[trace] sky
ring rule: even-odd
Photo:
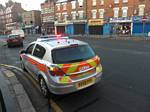
[[[20,2],[21,3],[23,8],[26,10],[40,10],[41,8],[40,9],[40,4],[44,2],[45,0],[11,0],[15,2],[16,1],[16,2]],[[5,2],[9,1],[7,0],[0,0],[0,4],[1,4],[5,5]]]

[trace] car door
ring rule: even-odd
[[[36,74],[40,73],[39,72],[39,71],[43,71],[45,67],[45,65],[43,63],[43,58],[45,54],[46,50],[45,48],[38,44],[36,44],[36,45],[33,52],[33,58],[32,58],[34,62],[35,63],[31,65],[32,71],[35,75],[34,77],[36,78]]]
[[[32,72],[32,68],[31,68],[33,61],[32,62],[33,55],[32,57],[34,46],[35,48],[35,44],[32,44],[28,46],[26,50],[26,52],[23,59],[24,63],[24,64],[26,68],[29,72]]]

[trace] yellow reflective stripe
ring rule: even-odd
[[[60,79],[60,83],[67,83],[71,82],[71,79],[67,76],[62,77]]]
[[[97,63],[93,60],[87,60],[86,62],[92,66],[93,67],[97,65]]]
[[[75,72],[79,65],[79,63],[74,63],[74,65],[73,63],[67,71],[67,73],[71,73]]]
[[[63,64],[58,64],[59,67],[63,67]]]

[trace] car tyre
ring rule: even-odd
[[[10,44],[7,45],[9,49],[11,46]]]
[[[44,79],[45,78],[41,78],[39,79],[39,83],[41,91],[41,92],[45,98],[48,98],[50,93],[49,92],[48,88]]]

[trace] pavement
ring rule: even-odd
[[[18,80],[14,73],[6,68],[7,67],[1,66],[0,67],[0,80],[1,78],[0,84],[1,86],[0,87],[2,91],[4,99],[7,112],[36,112],[31,102],[22,85]],[[5,84],[3,83],[6,82]],[[7,87],[7,91],[6,89]]]
[[[101,62],[103,66],[103,81],[94,86],[91,87],[78,92],[53,98],[53,101],[50,100],[51,104],[59,110],[65,112],[110,112],[114,111],[119,112],[150,112],[149,103],[150,105],[150,87],[149,89],[150,81],[150,71],[149,67],[150,59],[149,61],[150,53],[150,41],[142,40],[134,41],[136,40],[126,40],[124,41],[120,40],[95,38],[76,38],[82,40],[89,43],[95,51],[101,58]],[[10,70],[15,73],[19,81],[23,86],[33,106],[37,112],[44,112],[48,111],[48,107],[49,105],[46,99],[44,99],[38,89],[36,82],[31,78],[30,78],[28,73],[23,74],[23,73],[15,69]],[[19,67],[19,50],[23,48],[18,47],[14,48],[7,48],[7,46],[1,46],[0,55],[0,63],[7,64],[14,66]],[[36,39],[36,37],[26,37],[25,46],[30,42]]]

